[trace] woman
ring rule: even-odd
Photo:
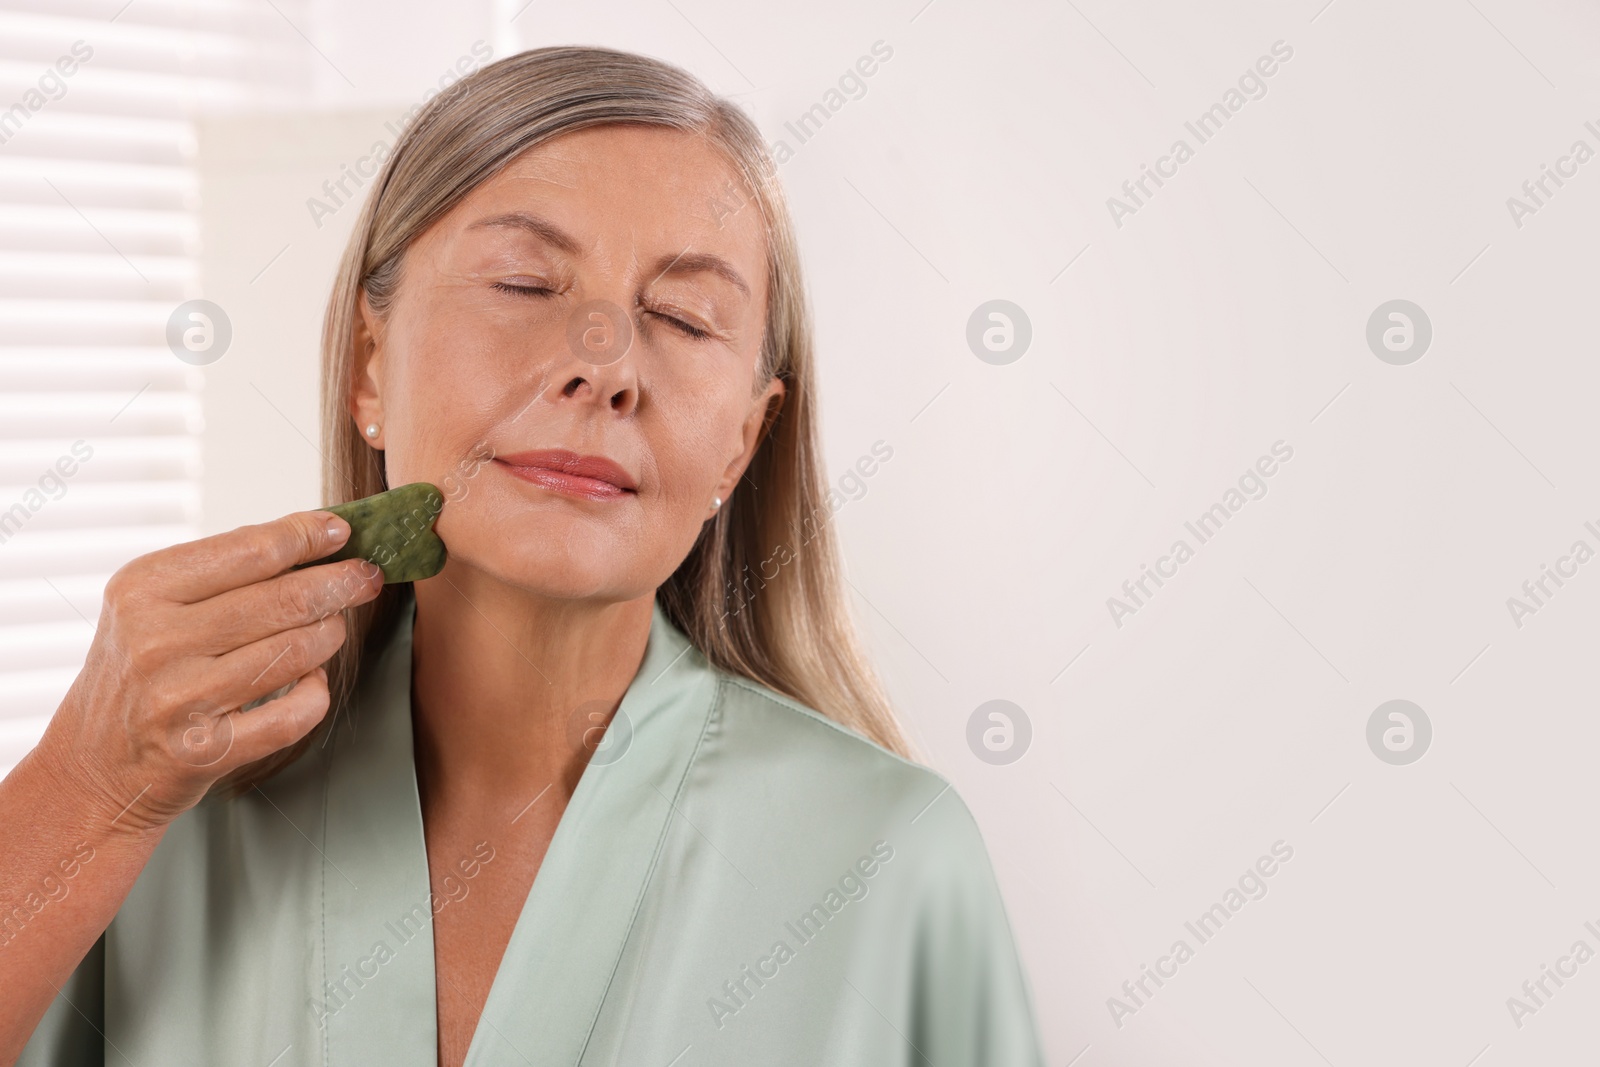
[[[369,562],[322,563],[350,534],[329,512],[300,513],[137,558],[112,577],[88,661],[39,745],[0,786],[6,899],[0,984],[8,993],[0,1058],[30,1064],[949,1064],[1040,1064],[1030,1000],[983,843],[967,809],[942,778],[915,764],[849,627],[819,464],[811,347],[795,242],[771,162],[750,120],[674,66],[608,49],[545,48],[498,61],[436,97],[396,144],[355,230],[330,301],[324,329],[324,496],[331,504],[426,480],[447,496],[436,527],[450,554],[438,576],[388,587]]]

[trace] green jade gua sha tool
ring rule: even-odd
[[[351,529],[350,537],[338,551],[328,556],[299,566],[306,567],[353,558],[365,559],[377,565],[383,573],[385,584],[416,581],[434,576],[443,568],[447,554],[446,546],[432,528],[445,503],[441,491],[431,483],[417,482],[353,501],[320,509],[336,514],[347,521]]]

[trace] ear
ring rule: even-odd
[[[764,392],[754,399],[742,428],[743,449],[729,464],[715,491],[715,495],[727,501],[777,418],[786,399],[786,386],[781,378],[775,374]]]
[[[384,426],[381,384],[383,363],[383,324],[373,311],[363,290],[359,297],[356,321],[352,328],[355,355],[351,371],[352,379],[349,397],[349,412],[356,422],[361,438],[376,449],[383,449]],[[379,429],[376,436],[368,436],[365,431],[368,425],[376,425]]]

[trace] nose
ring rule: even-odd
[[[638,405],[638,381],[634,347],[634,331],[631,319],[620,307],[607,301],[592,301],[575,310],[567,333],[566,358],[551,377],[559,386],[559,396],[564,400],[604,405],[619,415],[629,415]]]
[[[584,371],[568,374],[560,391],[561,398],[577,402],[602,403],[619,415],[629,415],[636,408],[638,397],[637,381],[631,358],[625,357],[615,363],[600,367],[589,366]]]

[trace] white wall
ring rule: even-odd
[[[323,183],[343,178],[377,138],[388,136],[383,124],[392,118],[381,110],[215,118],[200,124],[201,222],[205,297],[221,306],[231,322],[234,338],[223,356],[205,368],[202,496],[204,533],[214,533],[320,505],[319,343],[322,313],[342,251],[361,206],[352,199],[329,215],[308,208],[306,200],[335,203],[322,192]]]
[[[1573,3],[1454,3],[1008,4],[823,2],[784,10],[705,0],[573,5],[452,6],[314,5],[310,35],[329,57],[306,115],[208,124],[203,141],[207,294],[235,316],[237,350],[207,370],[206,527],[252,522],[315,502],[315,340],[328,278],[354,209],[315,229],[303,201],[472,44],[606,43],[676,60],[747,105],[773,139],[879,39],[894,55],[781,170],[797,213],[819,329],[828,459],[838,478],[880,438],[894,453],[839,516],[861,619],[915,732],[981,819],[1030,969],[1052,1064],[1539,1064],[1572,1060],[1600,1006],[1600,963],[1589,964],[1518,1027],[1506,1001],[1580,939],[1600,951],[1600,865],[1592,848],[1595,657],[1600,562],[1585,566],[1518,627],[1506,601],[1579,538],[1600,551],[1600,488],[1593,453],[1592,235],[1600,218],[1600,162],[1589,162],[1519,228],[1505,201],[1580,138],[1600,151],[1599,12]],[[969,314],[996,297],[1016,302],[1032,322],[1032,346],[1008,366],[979,361],[965,341]],[[1365,738],[1374,709],[1394,697],[1416,702],[1433,723],[1431,748],[1409,766],[1381,762]],[[1396,297],[1416,302],[1432,321],[1432,346],[1409,366],[1380,361],[1365,340],[1369,315]],[[968,717],[996,697],[1024,708],[1033,736],[1023,759],[990,766],[968,748]],[[1184,129],[1280,39],[1293,54],[1206,144]],[[1205,545],[1184,529],[1280,440],[1294,453]],[[1185,929],[1280,840],[1294,853],[1206,944]],[[1106,602],[1181,537],[1197,551],[1119,627]],[[1119,227],[1106,202],[1181,137],[1196,152]],[[1107,1002],[1182,937],[1195,955],[1118,1026]]]

